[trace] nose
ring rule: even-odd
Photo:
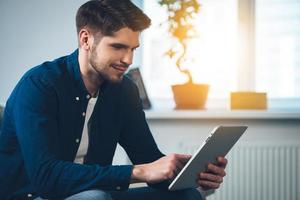
[[[126,63],[128,66],[132,64],[133,60],[133,51],[128,51],[123,57],[121,61],[124,63]]]

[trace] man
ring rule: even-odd
[[[144,13],[128,0],[92,0],[81,6],[77,13],[76,20],[79,48],[71,55],[59,58],[51,62],[46,62],[28,71],[19,82],[8,99],[4,115],[2,131],[0,138],[0,199],[97,199],[101,200],[122,199],[202,199],[197,189],[190,189],[172,192],[166,190],[169,183],[189,159],[190,155],[173,154],[165,156],[159,151],[146,122],[141,105],[137,88],[124,74],[132,62],[134,50],[139,46],[139,37],[141,32],[150,25],[150,20]],[[207,172],[199,174],[198,185],[204,189],[219,188],[225,174],[226,159],[220,157],[215,165],[209,163]],[[117,142],[124,148],[132,161],[133,165],[112,166],[112,161]],[[128,190],[129,183],[146,182],[150,187]]]

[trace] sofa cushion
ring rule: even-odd
[[[1,133],[2,122],[4,109],[0,104],[0,131]]]

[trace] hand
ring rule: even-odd
[[[156,183],[167,180],[170,180],[174,178],[184,166],[191,157],[191,155],[177,154],[170,154],[172,155],[165,156],[151,163],[140,165],[138,165],[134,166],[132,174],[132,182],[139,182]]]
[[[217,160],[217,164],[208,163],[207,170],[206,172],[202,172],[199,174],[198,185],[202,187],[202,189],[206,190],[213,189],[218,189],[223,181],[223,179],[226,175],[225,170],[227,163],[228,162],[226,158],[222,157],[218,157]]]

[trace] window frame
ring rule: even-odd
[[[238,23],[237,27],[238,31],[238,51],[237,82],[237,91],[256,91],[255,74],[256,66],[255,59],[255,46],[256,36],[255,38],[256,31],[255,29],[256,25],[255,21],[256,15],[256,0],[236,0],[238,5],[237,4],[238,12]],[[268,108],[275,109],[284,109],[286,110],[295,108],[300,110],[300,98],[297,97],[293,98],[287,98],[284,97],[280,98],[268,98]],[[227,98],[214,98],[208,99],[208,108],[227,109],[229,105],[229,93]],[[167,100],[163,98],[159,99],[155,98],[153,102],[164,102]],[[139,6],[142,7],[144,6],[144,0],[132,0],[139,2]],[[140,58],[138,65],[142,67],[142,58]],[[143,45],[140,49],[140,51],[143,51]],[[157,107],[164,107],[162,104]],[[142,56],[142,53],[139,54]]]

